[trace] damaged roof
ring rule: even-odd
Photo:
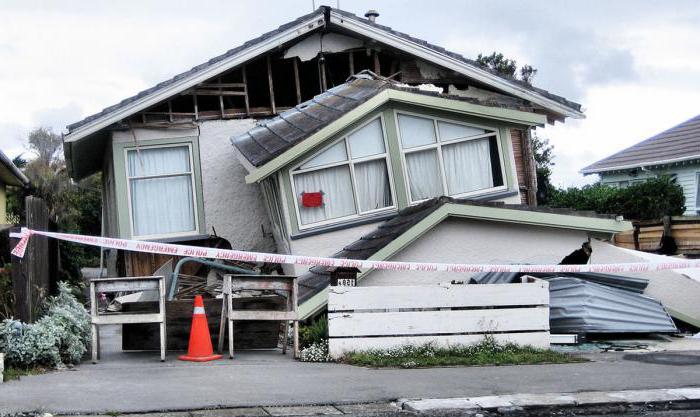
[[[260,121],[256,127],[244,134],[232,138],[232,143],[252,166],[259,167],[270,161],[292,147],[333,122],[351,110],[356,108],[381,92],[388,89],[413,93],[428,96],[434,96],[486,106],[511,109],[521,111],[531,112],[535,110],[523,100],[502,100],[494,97],[486,100],[438,93],[413,87],[378,76],[366,70],[349,78],[348,81],[288,110],[269,120]]]
[[[700,114],[676,126],[594,163],[580,170],[584,174],[588,174],[666,164],[695,160],[700,160]]]
[[[535,207],[524,205],[507,204],[499,202],[482,201],[452,198],[443,196],[431,199],[417,205],[408,207],[398,212],[395,216],[379,225],[376,229],[350,244],[331,256],[335,258],[364,260],[368,259],[427,217],[447,204],[453,204],[459,206],[504,209],[503,217],[516,217],[510,212],[504,210],[515,210],[525,213],[537,213],[549,215],[571,216],[610,221],[615,222],[614,216],[602,215],[587,211],[581,212],[569,209],[556,209],[544,207]],[[327,267],[311,267],[308,272],[299,277],[299,303],[302,304],[315,295],[319,293],[329,285],[330,277]],[[495,218],[478,215],[473,217],[488,220],[496,220]],[[565,227],[561,221],[558,227]],[[632,226],[623,221],[623,225]],[[511,222],[520,222],[515,219]]]
[[[474,61],[425,41],[357,16],[351,13],[321,5],[317,10],[298,18],[207,61],[124,100],[82,120],[68,125],[67,141],[76,140],[89,135],[113,123],[164,100],[224,71],[264,53],[276,47],[324,27],[336,26],[373,39],[381,36],[391,38],[392,47],[405,50],[412,46],[428,50],[433,54],[425,59],[440,65],[447,65],[446,61],[452,60],[461,64],[460,68],[452,68],[464,75],[508,93],[529,100],[564,116],[583,118],[581,105],[523,82],[502,75],[480,66]]]

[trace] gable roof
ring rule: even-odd
[[[529,113],[534,112],[534,108],[523,100],[515,99],[500,99],[495,97],[485,100],[442,94],[432,91],[428,91],[398,83],[376,75],[369,71],[363,71],[358,74],[350,77],[347,82],[331,89],[293,108],[281,113],[276,117],[259,123],[256,127],[245,133],[230,140],[249,164],[256,168],[266,164],[315,133],[328,126],[351,110],[355,109],[385,90],[401,91],[429,97],[439,97],[487,107],[516,110]],[[544,116],[533,113],[527,123],[537,124],[544,123]]]
[[[443,197],[428,200],[418,205],[407,207],[388,220],[379,225],[376,229],[346,246],[331,257],[338,258],[364,260],[371,259],[386,260],[419,237],[406,238],[406,233],[425,221],[425,231],[429,230],[447,217],[453,216],[483,220],[543,226],[608,233],[614,233],[631,229],[631,223],[626,221],[617,221],[613,215],[601,215],[588,211],[578,211],[567,209],[528,206]],[[303,304],[325,289],[329,284],[330,276],[327,268],[315,266],[299,277],[299,305]]]
[[[12,186],[18,186],[25,187],[30,185],[30,181],[19,169],[5,153],[0,150],[0,182]]]
[[[656,165],[669,164],[700,159],[700,114],[676,126],[594,163],[580,170],[584,174],[590,174],[602,172],[635,168]]]
[[[533,102],[556,113],[569,117],[582,118],[581,105],[514,79],[501,76],[480,66],[473,61],[422,40],[356,16],[351,13],[321,5],[316,11],[300,17],[275,29],[247,42],[242,45],[157,85],[141,92],[82,120],[67,126],[69,133],[65,135],[65,142],[75,141],[92,134],[120,120],[149,107],[253,58],[323,27],[337,27],[373,39],[450,69],[507,93]]]

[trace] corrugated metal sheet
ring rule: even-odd
[[[587,272],[579,273],[561,273],[554,275],[547,273],[528,273],[528,275],[547,280],[560,277],[570,277],[582,279],[582,280],[641,294],[648,285],[648,279],[617,275]],[[475,284],[491,284],[510,283],[517,282],[521,276],[526,275],[522,273],[498,272],[487,272],[476,274],[470,278],[470,283]]]
[[[595,333],[677,333],[677,328],[661,303],[651,298],[638,294],[570,277],[549,278],[550,290],[550,328],[552,333],[574,333],[578,334]]]

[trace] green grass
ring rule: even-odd
[[[587,360],[570,354],[550,350],[512,344],[499,344],[492,337],[487,337],[479,344],[460,346],[454,346],[447,348],[438,348],[430,344],[419,346],[404,346],[387,350],[372,350],[348,353],[340,361],[352,365],[375,367],[391,367],[412,368],[450,366],[487,366],[583,362]]]
[[[23,376],[43,374],[47,371],[43,368],[39,367],[23,368],[9,367],[4,369],[4,373],[3,374],[5,382],[13,380],[19,380]]]

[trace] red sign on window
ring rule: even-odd
[[[302,195],[302,203],[303,207],[311,208],[316,207],[321,207],[323,204],[323,192],[303,192]]]

